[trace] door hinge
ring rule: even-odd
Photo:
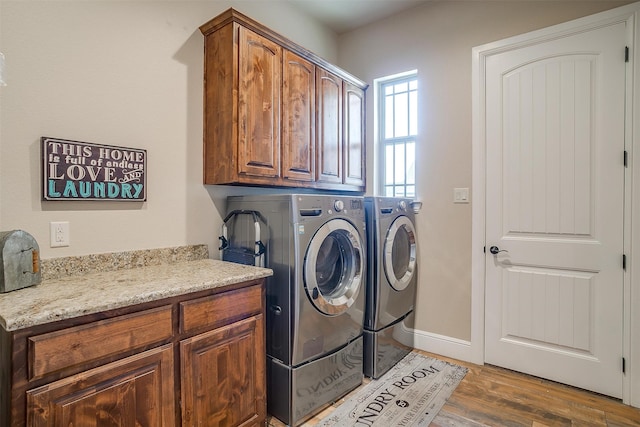
[[[622,259],[622,266],[623,270],[626,270],[626,265],[627,263],[626,256],[627,255],[623,254]]]
[[[623,156],[624,163],[624,167],[628,167],[628,151],[625,150]]]
[[[626,373],[626,361],[624,357],[622,359],[622,372],[623,374]]]
[[[625,62],[629,62],[629,48],[627,45],[625,48]]]

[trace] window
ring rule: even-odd
[[[379,142],[381,162],[381,194],[385,196],[414,198],[416,194],[415,157],[417,130],[417,110],[418,88],[417,73],[414,71],[400,75],[377,80],[378,106]]]

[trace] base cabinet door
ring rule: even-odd
[[[27,392],[27,426],[34,427],[90,427],[97,426],[130,427],[147,426],[170,427],[176,426],[173,372],[173,346],[168,344],[163,346],[42,386]]]
[[[181,373],[182,381],[182,426],[218,427],[235,426],[263,426],[266,418],[266,407],[265,392],[266,382],[264,344],[264,321],[262,315],[257,315],[218,329],[198,335],[180,342]]]

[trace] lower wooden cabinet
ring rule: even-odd
[[[265,355],[257,353],[255,349],[263,347],[263,338],[264,334],[262,316],[256,316],[237,323],[184,340],[180,344],[182,388],[182,425],[215,427],[232,426],[251,426],[264,425],[266,413],[264,384],[258,380],[264,376],[265,368]]]
[[[175,402],[173,376],[173,346],[168,344],[55,382],[27,392],[27,425],[35,427],[74,426],[174,426]]]
[[[264,426],[266,417],[266,395],[264,301],[264,278],[219,289],[186,295],[11,332],[0,330],[0,425],[15,427],[81,427],[88,426],[147,427],[202,426],[209,427]]]

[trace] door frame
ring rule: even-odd
[[[627,40],[630,53],[627,65],[625,135],[625,148],[628,154],[628,166],[625,170],[624,218],[624,250],[627,260],[623,289],[623,356],[627,365],[623,379],[623,402],[640,408],[640,325],[640,280],[632,281],[634,272],[640,272],[640,167],[634,169],[633,164],[640,164],[640,129],[636,130],[640,124],[640,63],[634,59],[640,54],[640,1],[593,15],[476,47],[472,51],[472,244],[471,343],[469,357],[471,362],[484,364],[485,332],[485,275],[486,183],[485,74],[487,58],[493,55],[522,47],[542,41],[554,39],[616,22],[625,22],[627,26]],[[639,253],[638,260],[632,255],[634,249]]]

